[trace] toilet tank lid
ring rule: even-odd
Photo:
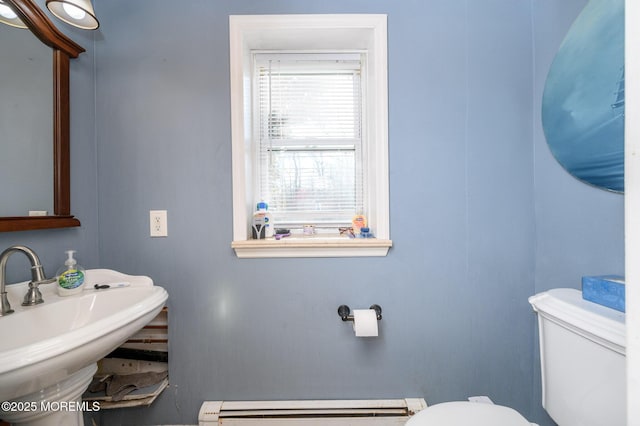
[[[625,313],[582,299],[582,291],[570,288],[557,288],[540,293],[530,297],[529,302],[538,314],[588,338],[624,354],[626,345],[626,336]]]

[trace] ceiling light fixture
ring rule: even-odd
[[[1,22],[14,27],[26,29],[27,27],[22,21],[11,7],[4,0],[0,0],[0,22]]]
[[[53,15],[67,23],[82,29],[93,30],[97,29],[99,27],[99,23],[95,15],[91,0],[46,0],[46,5]]]

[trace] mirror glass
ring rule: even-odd
[[[0,140],[3,150],[0,157],[4,157],[13,138],[27,134],[32,135],[32,131],[45,122],[50,132],[50,137],[28,136],[34,139],[50,140],[50,146],[32,152],[33,158],[22,159],[15,168],[21,172],[15,174],[1,175],[0,189],[8,188],[6,193],[0,192],[0,196],[9,197],[8,192],[15,189],[20,199],[25,199],[33,190],[27,185],[27,181],[36,180],[32,177],[51,166],[48,172],[41,173],[51,177],[49,188],[53,203],[46,201],[28,202],[26,206],[18,207],[11,211],[27,212],[32,209],[39,211],[47,211],[48,216],[30,216],[26,215],[0,216],[0,232],[9,232],[42,229],[61,228],[80,226],[80,221],[71,214],[70,187],[70,98],[69,85],[70,59],[76,57],[85,50],[61,32],[33,0],[3,0],[29,29],[42,44],[50,48],[47,56],[50,60],[38,67],[51,73],[46,79],[30,75],[24,79],[22,69],[0,74],[2,91],[17,86],[20,92],[28,92],[31,86],[49,81],[50,95],[42,105],[50,109],[48,116],[38,116],[32,107],[25,107],[25,111],[16,114],[17,123],[10,123],[10,131],[0,126]],[[49,162],[40,166],[36,159],[45,155]],[[22,142],[11,149],[22,150],[29,143]],[[16,200],[3,199],[0,204],[17,204]],[[36,56],[30,54],[23,61],[31,62],[36,60]],[[25,89],[17,83],[21,81],[28,81],[29,89]],[[5,35],[10,38],[10,32],[0,36],[5,43]],[[31,204],[42,203],[42,207],[36,207]],[[4,58],[0,58],[0,63],[5,63]],[[19,50],[29,50],[21,46]]]
[[[53,214],[53,145],[52,128],[53,124],[52,80],[51,73],[52,51],[28,30],[0,24],[0,117],[1,152],[0,161],[0,216],[28,216],[30,211],[46,211],[49,215]]]

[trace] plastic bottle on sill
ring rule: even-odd
[[[274,229],[272,221],[271,215],[268,211],[268,205],[266,202],[262,201],[257,204],[257,209],[253,216],[252,227],[252,237],[255,239],[261,239],[270,238],[274,236]]]
[[[359,237],[362,238],[374,238],[374,236],[369,227],[363,227],[360,229],[360,233]]]
[[[360,232],[363,227],[367,227],[367,220],[365,216],[361,214],[356,214],[352,219],[352,226],[353,232],[355,237],[359,237]]]

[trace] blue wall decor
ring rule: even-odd
[[[624,191],[624,0],[591,0],[577,18],[567,34],[552,64],[546,81],[542,104],[542,116],[544,131],[553,155],[566,170],[582,181],[613,191],[620,192]]]

